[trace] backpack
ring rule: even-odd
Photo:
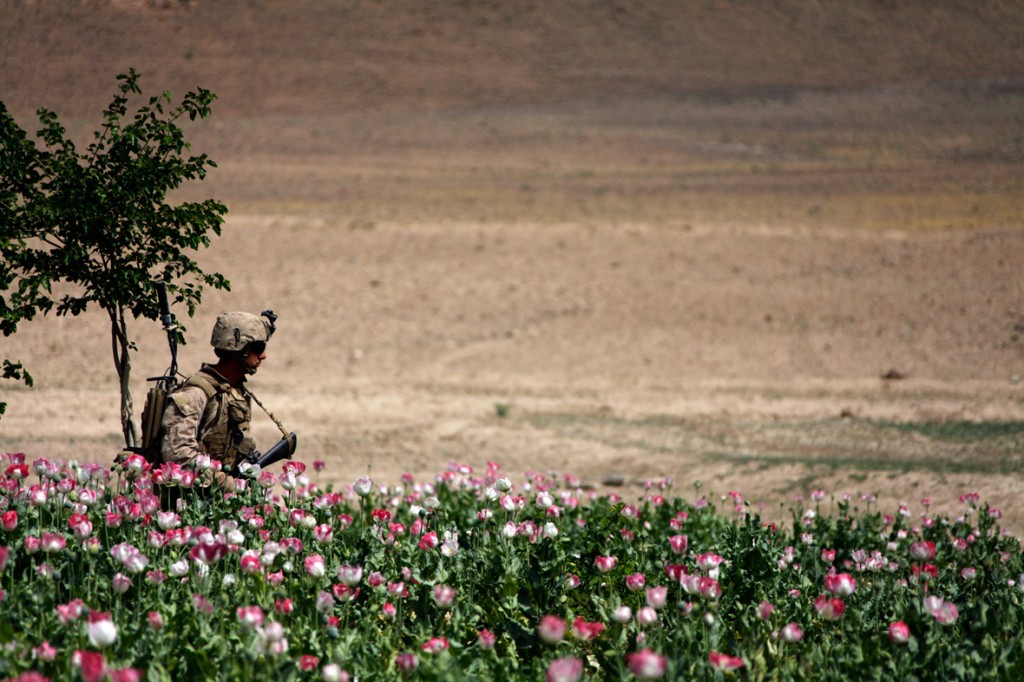
[[[150,379],[156,383],[149,389],[141,416],[141,435],[139,445],[128,449],[131,452],[142,455],[150,464],[155,465],[162,463],[162,456],[161,452],[164,433],[162,422],[164,412],[170,392],[176,388],[177,382],[174,377],[165,377]]]

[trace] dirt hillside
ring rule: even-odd
[[[115,87],[115,75],[135,66],[147,96],[168,88],[176,98],[198,85],[218,93],[213,119],[187,128],[194,149],[217,160],[218,170],[178,198],[216,197],[230,208],[225,232],[199,260],[232,280],[232,293],[209,292],[194,319],[180,361],[186,371],[211,358],[206,339],[217,312],[274,307],[282,324],[252,388],[300,439],[301,459],[326,461],[325,479],[344,484],[367,472],[391,482],[403,471],[432,475],[450,460],[569,472],[595,483],[620,479],[628,496],[644,478],[673,476],[686,494],[697,479],[715,494],[738,489],[768,513],[813,489],[877,497],[886,506],[932,497],[940,509],[956,509],[959,494],[976,490],[1003,510],[1006,525],[1024,532],[1024,511],[1018,500],[1024,461],[1024,5],[1020,2],[649,2],[402,2],[386,0],[126,0],[66,2],[0,0],[0,98],[31,133],[36,106],[53,108],[84,147]],[[0,423],[0,450],[106,461],[120,448],[117,399],[104,316],[91,311],[81,317],[34,320],[0,343],[0,356],[23,360],[37,380],[34,388],[0,384],[9,411]],[[167,364],[166,348],[156,322],[136,324],[135,395]],[[264,419],[258,435],[269,446],[276,429]]]

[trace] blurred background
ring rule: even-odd
[[[189,333],[179,366],[188,373],[210,359],[209,330],[221,311],[276,309],[281,319],[265,365],[250,386],[300,440],[300,458],[327,461],[326,477],[344,484],[361,475],[431,474],[451,460],[573,472],[596,484],[662,476],[709,481],[715,490],[750,489],[773,504],[820,486],[896,500],[957,495],[975,487],[1008,505],[1024,465],[1020,380],[1024,355],[1024,6],[1021,2],[808,0],[408,2],[389,0],[99,0],[75,2],[0,0],[0,98],[27,132],[37,130],[36,108],[52,108],[83,149],[117,87],[115,75],[136,68],[146,98],[168,89],[175,100],[199,86],[217,93],[212,118],[184,126],[193,149],[219,164],[205,181],[184,188],[173,200],[219,199],[230,208],[223,233],[197,260],[232,281],[232,292],[208,292],[194,319],[175,309]],[[116,384],[105,316],[93,310],[77,318],[43,317],[0,341],[1,356],[25,362],[37,385],[0,384],[9,411],[0,422],[0,450],[107,461],[120,447]],[[156,321],[135,322],[134,394],[140,410],[147,382],[167,366],[166,342]],[[277,431],[266,419],[258,431],[268,447]]]

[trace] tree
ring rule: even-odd
[[[226,207],[213,199],[169,205],[166,195],[187,180],[204,180],[208,168],[217,165],[205,155],[192,156],[178,121],[208,118],[215,95],[202,87],[186,95],[176,107],[167,91],[143,104],[128,119],[128,99],[142,95],[137,72],[118,75],[118,91],[103,114],[103,123],[84,153],[80,154],[53,112],[42,108],[36,112],[42,127],[36,134],[44,146],[38,147],[17,124],[0,101],[0,329],[6,337],[16,332],[19,323],[55,309],[57,315],[78,315],[94,303],[109,315],[113,360],[120,383],[121,424],[126,446],[136,446],[138,438],[129,383],[131,367],[130,352],[137,350],[127,333],[127,316],[158,320],[159,308],[155,280],[165,281],[174,302],[186,304],[190,318],[201,301],[204,285],[230,290],[230,283],[221,274],[203,272],[189,254],[211,243],[209,232],[220,235]],[[3,378],[33,382],[21,363],[4,359]],[[183,341],[183,327],[176,334]]]

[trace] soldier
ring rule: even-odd
[[[164,462],[184,464],[202,453],[222,462],[224,472],[228,472],[255,451],[255,443],[250,431],[251,413],[251,396],[245,387],[246,376],[255,374],[265,359],[267,342],[274,333],[276,317],[272,311],[265,311],[259,316],[245,312],[222,313],[216,320],[210,340],[218,360],[214,365],[205,364],[169,395],[162,421],[164,436],[161,446],[161,454]],[[223,485],[230,481],[227,473],[218,473],[216,479]]]

